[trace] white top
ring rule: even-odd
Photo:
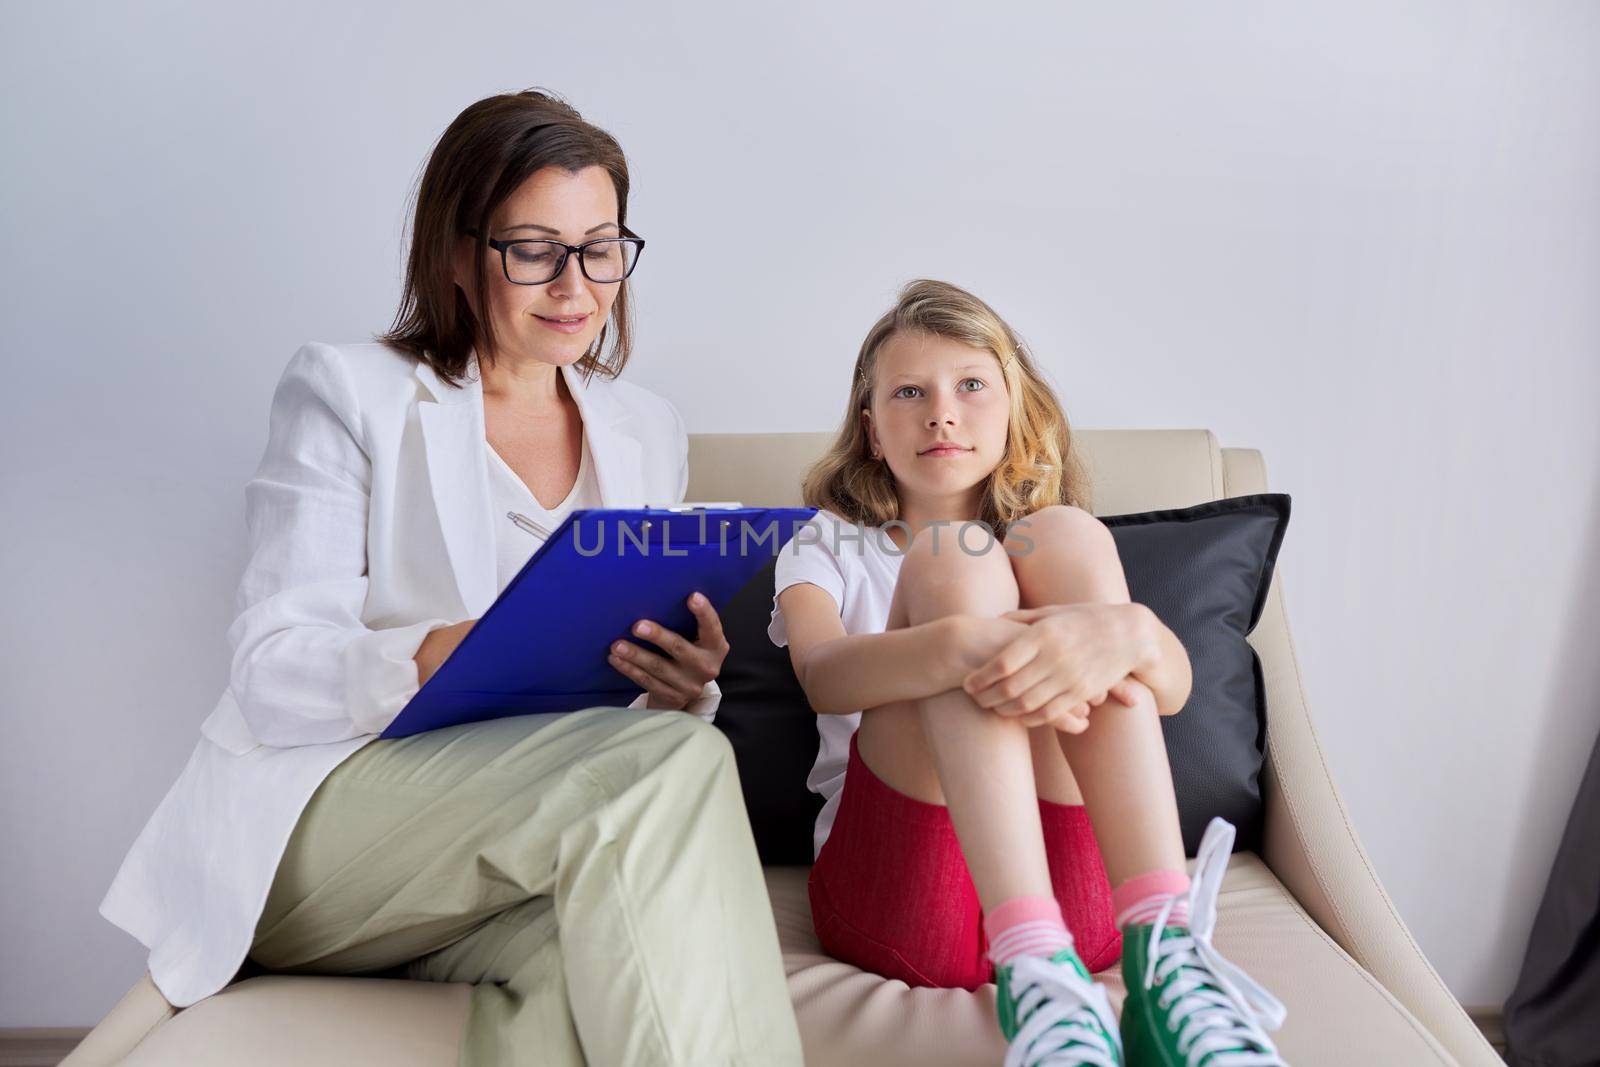
[[[382,344],[311,344],[290,359],[273,396],[264,455],[244,494],[249,553],[227,636],[232,653],[228,683],[204,722],[188,761],[133,843],[98,910],[150,948],[148,966],[156,986],[171,1004],[182,1009],[224,987],[245,957],[278,863],[305,805],[323,779],[351,753],[374,741],[419,687],[414,654],[430,630],[482,614],[497,595],[497,532],[527,536],[496,510],[475,355],[459,388],[444,381],[428,366]],[[681,417],[667,399],[623,380],[589,379],[568,364],[560,369],[578,405],[604,507],[679,504],[687,487],[687,434]],[[701,699],[712,715],[720,697],[712,684]],[[551,603],[552,619],[566,606]]]
[[[832,595],[847,634],[884,632],[903,555],[883,527],[854,524],[831,511],[822,508],[779,553],[775,566],[774,603],[767,635],[779,648],[788,645],[788,632],[776,596],[794,583],[809,582]],[[859,726],[861,711],[844,714],[818,714],[819,754],[807,781],[808,787],[826,800],[814,826],[814,857],[819,854],[833,824],[839,805],[848,759],[850,738]]]
[[[574,484],[561,502],[547,510],[538,501],[529,488],[491,444],[488,448],[490,486],[494,501],[496,519],[497,589],[502,592],[536,550],[543,544],[543,539],[519,526],[507,516],[509,512],[516,512],[549,531],[554,531],[572,509],[603,507],[598,485],[594,475],[587,433],[582,434],[580,467]]]

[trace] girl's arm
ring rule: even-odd
[[[1042,628],[1040,653],[1067,663],[1075,657],[1092,656],[1150,689],[1160,715],[1176,714],[1186,703],[1192,687],[1192,668],[1186,651],[1177,637],[1148,606],[1139,603],[1082,602],[1046,605],[1007,612],[1001,618]],[[1004,689],[1002,682],[1033,656],[1034,649],[1014,658],[1009,665],[999,655],[975,668],[961,680],[965,689],[984,707],[997,707],[1016,695]],[[1117,694],[1117,683],[1105,691]]]
[[[1158,712],[1163,715],[1174,714],[1184,706],[1190,694],[1192,686],[1192,667],[1185,649],[1173,631],[1165,625],[1153,611],[1143,605],[1137,605],[1143,609],[1141,623],[1151,637],[1144,645],[1152,651],[1131,674],[1150,688],[1155,698]]]
[[[964,674],[971,669],[969,657],[955,655],[960,617],[952,616],[880,633],[848,635],[831,594],[817,585],[799,582],[778,593],[778,604],[787,625],[789,650],[795,673],[814,711],[820,714],[845,714],[899,700],[917,699],[959,687]]]

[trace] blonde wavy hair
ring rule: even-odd
[[[850,395],[835,441],[805,475],[802,493],[806,507],[825,508],[862,526],[880,526],[900,516],[900,501],[894,478],[886,462],[872,458],[861,413],[870,409],[880,351],[889,339],[902,332],[919,331],[992,353],[999,364],[1010,398],[1007,442],[1004,457],[986,479],[977,517],[1001,538],[1013,523],[1046,506],[1065,503],[1091,510],[1091,481],[1072,444],[1072,432],[1056,395],[1041,375],[1024,342],[990,306],[968,291],[947,282],[919,278],[902,287],[893,306],[870,328],[857,357]]]

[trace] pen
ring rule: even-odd
[[[514,511],[507,511],[507,517],[520,528],[533,535],[542,539],[548,539],[550,535],[549,531],[526,517]]]

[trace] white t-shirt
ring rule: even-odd
[[[822,508],[779,553],[775,564],[774,604],[767,635],[779,648],[788,645],[787,629],[776,596],[791,585],[808,581],[832,595],[847,634],[884,632],[903,555],[883,527],[854,524],[831,511]],[[860,724],[860,710],[847,714],[818,714],[819,753],[806,785],[826,800],[814,826],[814,857],[819,854],[832,827],[839,805],[848,759],[850,738]]]
[[[544,509],[526,484],[492,446],[488,446],[490,484],[493,506],[497,561],[497,592],[502,592],[545,540],[520,526],[508,517],[508,512],[516,512],[552,533],[572,510],[604,507],[585,430],[583,434],[580,468],[574,484],[566,497],[552,509]],[[708,722],[713,722],[720,700],[720,688],[714,679],[703,687],[701,695],[690,701],[685,710]],[[649,693],[644,691],[628,707],[638,709],[645,708]]]
[[[488,447],[490,484],[493,498],[497,556],[497,590],[502,592],[542,543],[543,539],[517,525],[506,514],[514,511],[547,530],[554,531],[570,511],[579,508],[597,508],[603,506],[585,430],[582,436],[580,467],[574,484],[566,497],[551,509],[544,509],[526,484],[492,446]]]

